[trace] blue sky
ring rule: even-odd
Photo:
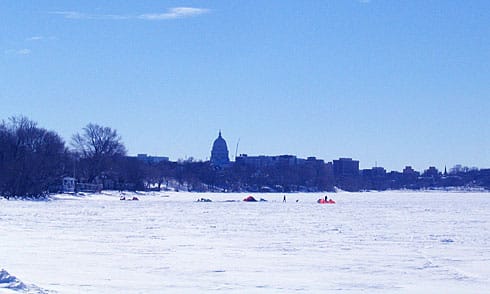
[[[239,152],[254,155],[294,154],[300,157],[315,156],[329,161],[339,157],[350,157],[360,160],[361,169],[379,165],[391,170],[401,170],[407,164],[421,171],[431,165],[442,169],[457,164],[490,168],[490,1],[395,1],[369,0],[307,1],[0,1],[0,119],[22,114],[38,122],[40,126],[57,131],[67,142],[89,122],[118,129],[130,154],[145,153],[169,157],[173,160],[189,157],[205,160],[209,158],[212,143],[221,128],[233,158],[239,138]]]

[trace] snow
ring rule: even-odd
[[[13,293],[20,292],[24,293],[41,294],[46,293],[41,289],[34,285],[26,285],[16,277],[12,275],[5,270],[0,268],[0,293]]]
[[[19,280],[14,276],[10,275],[6,270],[2,269],[0,271],[0,288],[10,289],[15,290],[24,290],[27,288],[26,285]]]
[[[407,192],[342,193],[328,194],[337,204],[329,205],[315,203],[323,194],[286,194],[287,202],[283,203],[283,194],[252,194],[256,199],[265,198],[268,202],[249,203],[240,201],[250,194],[179,193],[171,192],[136,194],[126,193],[126,198],[138,197],[140,201],[119,201],[120,194],[109,192],[83,196],[59,195],[48,201],[0,200],[0,268],[6,269],[0,273],[0,293],[144,293],[185,292],[266,293],[270,292],[375,293],[488,293],[490,285],[490,193]],[[207,198],[214,202],[195,202],[201,198]],[[22,278],[22,282],[8,273],[13,273]]]

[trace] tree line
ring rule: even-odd
[[[14,197],[42,197],[59,188],[62,177],[73,176],[76,171],[79,173],[78,177],[92,183],[103,174],[117,168],[126,154],[126,150],[117,131],[110,128],[90,123],[79,133],[73,135],[69,148],[65,142],[56,132],[47,130],[41,127],[35,122],[23,116],[19,116],[0,121],[0,195],[7,198]]]
[[[364,172],[346,177],[334,175],[331,164],[312,163],[289,165],[275,165],[258,168],[239,162],[232,163],[224,169],[214,166],[208,161],[185,160],[156,162],[140,160],[136,157],[127,156],[127,152],[121,137],[115,129],[92,123],[88,124],[72,137],[68,144],[55,132],[41,127],[35,122],[23,116],[19,116],[0,121],[0,197],[30,197],[34,198],[45,197],[51,193],[60,192],[63,177],[75,178],[79,189],[91,185],[110,190],[128,190],[135,191],[168,189],[201,192],[211,191],[220,192],[297,192],[333,191],[335,187],[351,191],[398,189],[418,189],[442,187],[482,187],[490,189],[490,169],[459,171],[445,175],[439,172],[424,174],[413,173],[409,174],[394,172]]]

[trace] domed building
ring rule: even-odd
[[[226,166],[230,163],[229,158],[229,154],[226,141],[222,138],[221,131],[219,131],[219,135],[218,138],[214,141],[211,153],[211,158],[210,160],[212,165],[222,167]]]

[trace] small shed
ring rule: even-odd
[[[62,192],[65,193],[74,193],[75,191],[75,178],[69,177],[64,177],[63,179],[62,188]]]

